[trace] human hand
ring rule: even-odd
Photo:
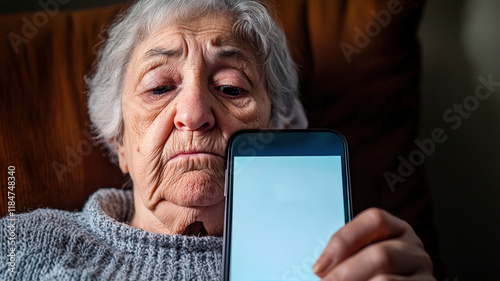
[[[430,257],[425,251],[422,243],[409,224],[381,209],[371,208],[361,213],[332,236],[325,249],[313,267],[313,271],[324,280],[347,280],[351,281],[366,280],[374,281],[391,280],[416,280],[420,281],[435,280],[433,276],[433,267]]]

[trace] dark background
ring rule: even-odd
[[[500,82],[500,0],[440,0],[427,2],[426,12],[420,30],[423,49],[423,65],[422,106],[420,138],[428,138],[433,128],[442,127],[448,135],[447,141],[437,147],[435,152],[425,163],[434,199],[435,216],[434,221],[437,228],[442,256],[447,268],[448,280],[500,280],[500,108],[500,87],[497,87],[490,98],[480,102],[478,109],[455,130],[443,118],[443,113],[454,104],[461,104],[467,96],[473,95],[479,83],[476,77],[493,75],[493,81]]]
[[[488,75],[492,75],[494,81],[500,81],[500,0],[440,0],[428,1],[420,32],[423,54],[423,71],[421,121],[419,140],[428,139],[435,128],[442,128],[448,137],[445,142],[436,146],[435,152],[428,157],[424,163],[433,195],[435,214],[434,220],[438,233],[442,258],[447,269],[447,281],[478,280],[500,280],[500,207],[500,149],[500,87],[497,87],[491,97],[479,103],[479,107],[455,130],[443,119],[443,113],[455,104],[462,104],[465,98],[475,93],[475,89],[479,84],[477,77],[481,76],[488,80]],[[0,14],[41,10],[37,0],[0,1]],[[61,9],[79,9],[87,7],[95,7],[124,2],[119,0],[73,0],[60,5]]]

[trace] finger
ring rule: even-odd
[[[382,274],[368,280],[371,281],[436,281],[436,279],[430,274],[419,274],[411,276],[402,276],[387,274]]]
[[[368,280],[380,274],[395,274],[408,276],[413,274],[422,272],[432,275],[432,263],[427,253],[421,247],[399,240],[388,240],[373,244],[363,249],[354,255],[346,259],[335,267],[326,275],[324,280],[346,280],[355,281]]]
[[[407,223],[400,219],[380,209],[372,208],[361,213],[333,235],[323,252],[318,259],[313,268],[313,272],[321,277],[346,258],[352,255],[371,243],[392,238],[401,237],[405,240],[411,243],[421,244],[421,242]]]

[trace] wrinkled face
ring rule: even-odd
[[[232,33],[233,17],[223,14],[212,15],[171,23],[154,31],[134,49],[127,69],[124,92],[122,101],[124,128],[123,142],[118,151],[120,166],[123,172],[130,174],[134,187],[135,215],[130,225],[153,232],[169,234],[197,234],[220,235],[223,229],[224,197],[224,159],[227,140],[235,132],[241,129],[264,128],[269,124],[271,106],[253,49],[236,39]]]

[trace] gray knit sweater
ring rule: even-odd
[[[82,212],[71,212],[48,209],[42,209],[14,216],[17,221],[9,221],[7,217],[0,219],[1,232],[0,251],[0,280],[219,280],[222,254],[222,239],[218,237],[200,237],[176,235],[163,235],[152,233],[126,225],[131,218],[134,210],[132,192],[116,189],[101,189],[92,195],[85,205]],[[7,242],[15,240],[15,263],[9,263],[10,246]],[[11,231],[13,222],[16,224],[15,237]]]

